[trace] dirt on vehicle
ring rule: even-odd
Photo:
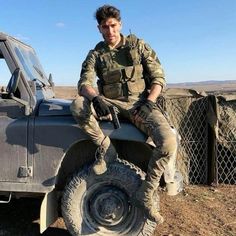
[[[217,187],[203,186],[186,186],[183,192],[176,196],[168,196],[165,191],[160,190],[161,204],[161,212],[165,219],[165,222],[156,228],[154,236],[160,236],[211,235],[221,235],[232,236],[236,235],[236,186],[232,185],[221,185]],[[39,223],[40,199],[23,199],[15,200],[8,204],[0,204],[0,236],[36,236],[40,235],[39,230]],[[63,220],[61,217],[42,234],[44,236],[68,236],[70,235],[67,231]]]
[[[105,135],[110,137],[120,158],[111,163],[104,174],[96,175],[90,166],[94,161],[97,147],[78,126],[70,111],[71,100],[77,96],[76,87],[56,87],[51,74],[45,75],[34,48],[0,31],[0,63],[9,73],[8,78],[4,78],[0,93],[0,119],[1,129],[0,136],[1,158],[0,185],[0,235],[26,235],[35,236],[44,231],[43,235],[82,235],[134,235],[138,236],[165,235],[235,235],[235,169],[235,114],[236,108],[234,92],[230,94],[208,94],[189,89],[168,89],[161,94],[156,104],[174,128],[173,132],[177,131],[179,148],[177,153],[176,172],[166,169],[164,177],[168,191],[162,186],[159,192],[161,196],[161,213],[167,221],[159,226],[145,217],[145,212],[132,203],[132,197],[142,183],[154,146],[152,140],[126,120],[119,119],[115,107],[111,107],[112,122],[98,122]],[[196,186],[189,186],[175,198],[166,195],[172,191],[174,185],[178,189],[182,188],[182,180],[187,184],[200,184],[215,183],[234,184],[234,186],[222,186],[215,188]],[[159,201],[156,201],[154,207],[159,208]]]
[[[236,185],[220,185],[216,187],[196,185],[184,186],[184,191],[176,196],[168,196],[165,191],[165,189],[160,189],[161,207],[161,213],[165,219],[164,223],[156,227],[154,236],[159,236],[211,235],[222,235],[231,236],[236,235]],[[36,236],[40,235],[39,222],[41,199],[36,199],[23,198],[19,199],[14,199],[8,204],[0,204],[0,236]],[[69,236],[69,235],[62,217],[59,217],[57,221],[48,228],[42,235],[45,236]],[[57,87],[55,88],[57,96],[61,98],[72,99],[76,97],[77,92],[75,87]]]

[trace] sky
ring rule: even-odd
[[[94,48],[97,43],[103,39],[98,30],[94,14],[97,8],[105,4],[113,5],[121,10],[122,24],[122,33],[127,36],[130,31],[150,45],[156,52],[165,71],[167,83],[193,82],[215,80],[236,80],[236,0],[113,0],[109,1],[97,0],[19,0],[0,0],[1,11],[0,22],[0,31],[15,37],[32,46],[35,50],[47,75],[51,72],[56,85],[65,85],[76,86],[80,76],[81,65],[89,50]]]

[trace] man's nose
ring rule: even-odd
[[[110,27],[112,26],[108,27],[108,32],[111,33],[112,31],[112,27]]]

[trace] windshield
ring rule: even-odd
[[[41,81],[41,83],[45,85],[49,85],[49,83],[46,76],[44,71],[33,49],[28,46],[24,45],[19,42],[15,41],[12,41],[12,43],[13,49],[22,66],[22,70],[25,71],[25,72],[27,76],[30,80],[34,80]]]

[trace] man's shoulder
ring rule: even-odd
[[[126,39],[131,47],[140,47],[138,46],[143,45],[145,44],[144,40],[140,38],[134,34],[130,34],[126,36]]]
[[[87,58],[96,57],[103,51],[104,51],[105,45],[106,44],[102,41],[98,43],[97,43],[95,47],[93,49],[89,50],[87,57]]]
[[[104,41],[100,41],[99,44],[98,42],[94,48],[95,51],[100,51],[105,49],[106,45]]]
[[[135,41],[140,40],[140,39],[137,35],[133,34],[130,34],[126,36],[126,39],[132,41],[132,40]]]

